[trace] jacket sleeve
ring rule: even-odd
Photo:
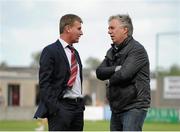
[[[107,62],[108,60],[109,59],[105,58],[98,68],[96,70],[96,75],[98,79],[103,80],[109,79],[114,73],[115,71],[115,67],[117,66],[108,66]]]
[[[49,109],[49,112],[52,113],[56,111],[56,99],[52,96],[54,96],[53,92],[52,83],[53,74],[54,60],[52,56],[50,50],[49,52],[48,48],[45,48],[42,52],[40,59],[40,63],[39,78],[40,93],[40,97],[45,103]]]
[[[140,69],[147,63],[149,63],[148,57],[146,52],[144,48],[142,47],[140,48],[136,48],[131,51],[122,65],[121,69],[114,73],[111,77],[109,81],[110,81],[110,85],[120,84],[125,82],[131,80]]]

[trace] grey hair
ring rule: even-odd
[[[132,36],[133,32],[133,26],[132,21],[129,15],[127,15],[121,14],[123,15],[119,14],[117,15],[110,16],[108,22],[109,22],[114,19],[118,19],[117,20],[122,23],[122,26],[128,28],[128,36]]]

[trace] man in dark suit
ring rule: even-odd
[[[78,43],[80,36],[84,34],[81,29],[82,20],[79,16],[72,14],[67,14],[62,16],[59,23],[60,37],[56,42],[49,45],[43,49],[40,59],[39,81],[40,91],[40,103],[34,117],[37,118],[48,118],[48,126],[50,131],[66,131],[64,130],[73,131],[73,130],[82,131],[83,130],[84,120],[83,118],[84,104],[82,92],[82,66],[80,57],[77,51],[74,49],[73,44]]]

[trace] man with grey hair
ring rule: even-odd
[[[147,113],[147,111],[150,106],[150,99],[151,101],[150,92],[150,78],[149,61],[147,53],[144,47],[137,41],[132,37],[133,31],[133,27],[131,19],[128,15],[116,15],[110,17],[108,22],[109,22],[108,32],[113,42],[110,49],[108,50],[104,59],[100,65],[96,70],[97,78],[101,80],[108,80],[107,89],[107,95],[112,113],[111,117],[110,130],[113,131],[142,131],[143,124]]]

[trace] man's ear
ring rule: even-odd
[[[66,32],[70,32],[71,28],[71,26],[70,25],[66,25],[65,28],[65,29]]]
[[[124,31],[125,35],[127,33],[128,35],[128,28],[126,27],[125,26]]]

